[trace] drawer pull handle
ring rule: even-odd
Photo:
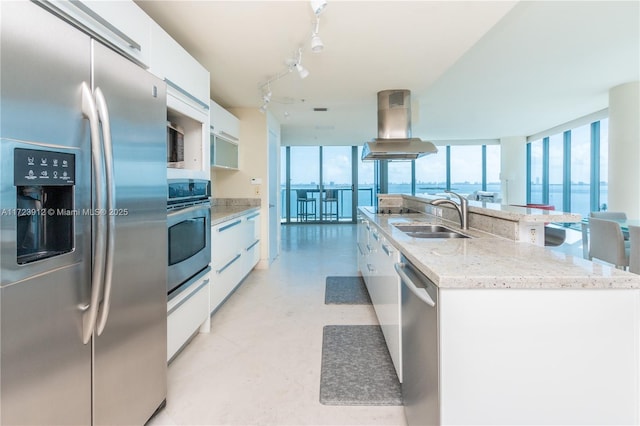
[[[249,246],[245,249],[245,251],[249,251],[250,250],[257,245],[260,241],[258,238],[255,242],[254,242]]]
[[[171,315],[174,312],[181,306],[200,291],[203,287],[209,283],[209,279],[205,279],[200,286],[183,299],[175,306],[169,311],[167,315]]]
[[[218,232],[222,232],[237,225],[241,223],[241,220],[238,220],[234,222],[224,226],[218,228]]]
[[[229,267],[238,259],[241,257],[241,254],[237,254],[234,258],[221,268],[217,270],[216,271],[217,274],[220,274]]]

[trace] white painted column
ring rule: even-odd
[[[526,204],[526,137],[522,136],[515,137],[505,137],[500,139],[501,149],[501,171],[500,176],[501,182],[502,204]]]
[[[609,136],[608,141],[609,145],[608,152],[609,157],[608,190],[608,211],[624,211],[629,218],[640,218],[640,82],[636,81],[617,86],[609,90]]]

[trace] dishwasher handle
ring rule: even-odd
[[[425,288],[419,288],[416,285],[406,273],[404,270],[405,264],[400,262],[394,264],[394,268],[400,277],[403,282],[412,293],[421,300],[428,305],[435,308],[435,303],[428,293]]]

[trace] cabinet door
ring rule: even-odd
[[[209,72],[165,31],[155,23],[151,23],[151,30],[150,71],[166,81],[169,87],[168,91],[182,97],[184,101],[191,102],[209,115]]]
[[[140,7],[132,1],[119,1],[115,2],[97,1],[83,1],[81,2],[68,2],[86,11],[88,22],[96,21],[99,25],[100,34],[110,42],[119,50],[123,51],[126,55],[145,65],[149,65],[151,38],[150,32],[153,21]]]
[[[243,240],[244,218],[239,217],[221,223],[212,227],[211,237],[212,241],[212,245],[211,250],[212,254],[211,289],[210,307],[212,312],[220,306],[241,280],[243,276],[243,255],[244,247]]]
[[[399,262],[399,252],[385,239],[381,236],[376,266],[379,276],[378,294],[377,295],[378,303],[375,307],[379,322],[383,332],[387,346],[400,381],[402,381],[402,359],[401,355],[402,339],[401,333],[400,284],[400,280],[394,268],[395,263]]]
[[[211,254],[212,252],[212,268],[214,269],[222,267],[231,261],[233,258],[242,253],[243,248],[242,245],[242,226],[243,219],[240,217],[219,224],[212,227],[211,237],[212,241]]]
[[[149,63],[150,53],[150,30],[153,20],[132,1],[88,1],[69,1],[41,2],[44,7],[52,10],[73,25],[92,35],[92,37],[100,41],[135,62],[146,67]]]
[[[369,275],[369,271],[367,267],[368,257],[369,252],[368,245],[368,232],[369,223],[367,220],[363,219],[358,225],[357,244],[358,268],[362,275],[366,285],[368,286]]]
[[[244,267],[244,277],[253,269],[260,259],[260,213],[253,213],[245,216],[244,243],[244,251],[243,256],[245,256]]]
[[[214,140],[212,160],[212,166],[230,169],[239,169],[239,151],[238,144],[217,135],[214,135]]]
[[[215,134],[233,142],[238,143],[240,138],[239,131],[239,119],[215,102],[211,100],[210,103],[211,124]]]

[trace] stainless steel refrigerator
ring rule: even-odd
[[[35,3],[22,1],[0,3],[0,386],[0,424],[5,425],[32,424],[61,425],[142,425],[166,399],[166,274],[167,262],[166,195],[166,84]]]

